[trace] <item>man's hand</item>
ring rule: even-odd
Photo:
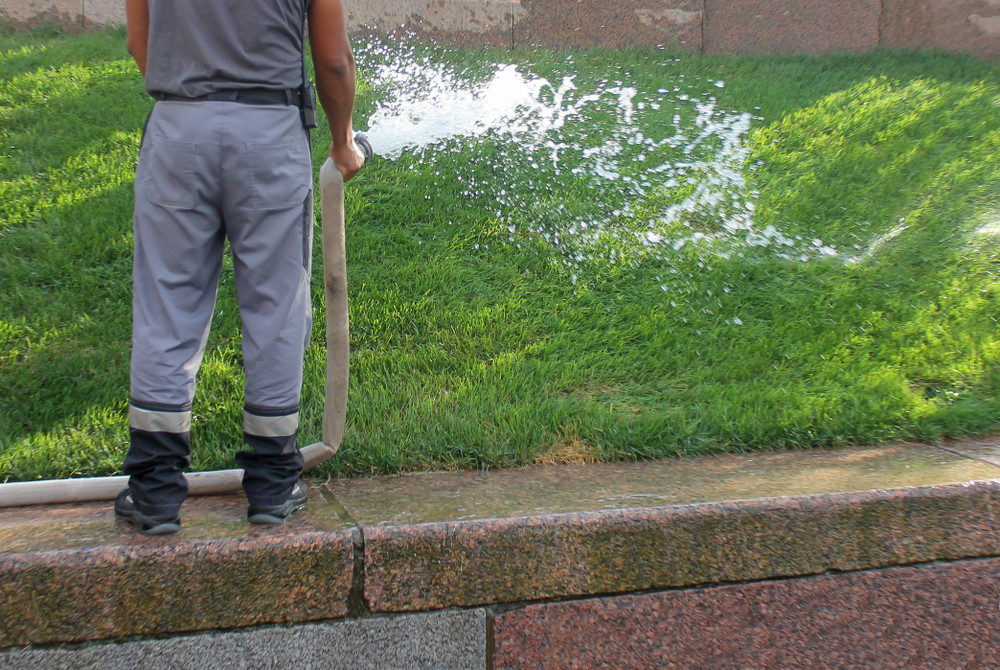
[[[343,176],[345,182],[351,179],[363,166],[365,162],[365,154],[352,140],[347,144],[338,146],[335,144],[331,144],[330,155]]]

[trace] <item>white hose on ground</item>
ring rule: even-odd
[[[306,469],[312,468],[333,456],[339,447],[344,433],[347,403],[349,344],[344,215],[344,181],[332,159],[328,158],[320,170],[322,225],[323,265],[326,307],[327,345],[326,390],[321,442],[302,448]],[[23,482],[0,483],[0,507],[111,500],[129,483],[127,475]],[[242,468],[191,473],[186,474],[190,495],[206,495],[230,493],[241,490]]]

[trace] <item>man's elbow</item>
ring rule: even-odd
[[[354,77],[355,69],[355,63],[353,54],[349,51],[332,55],[328,55],[316,58],[314,63],[317,70],[321,70],[329,77],[340,79],[349,79]]]

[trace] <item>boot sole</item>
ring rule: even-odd
[[[292,507],[285,516],[280,516],[273,514],[261,512],[248,516],[248,523],[256,525],[266,525],[275,526],[283,524],[288,517],[296,511],[305,507],[305,501]]]
[[[127,522],[143,535],[156,536],[172,534],[180,532],[181,528],[180,523],[167,522],[157,523],[144,530],[142,526],[143,521],[132,515],[115,510],[116,517]]]

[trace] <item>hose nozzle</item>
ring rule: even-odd
[[[360,131],[355,134],[354,139],[355,144],[363,151],[365,158],[364,165],[367,165],[369,161],[374,155],[373,149],[365,133]]]

